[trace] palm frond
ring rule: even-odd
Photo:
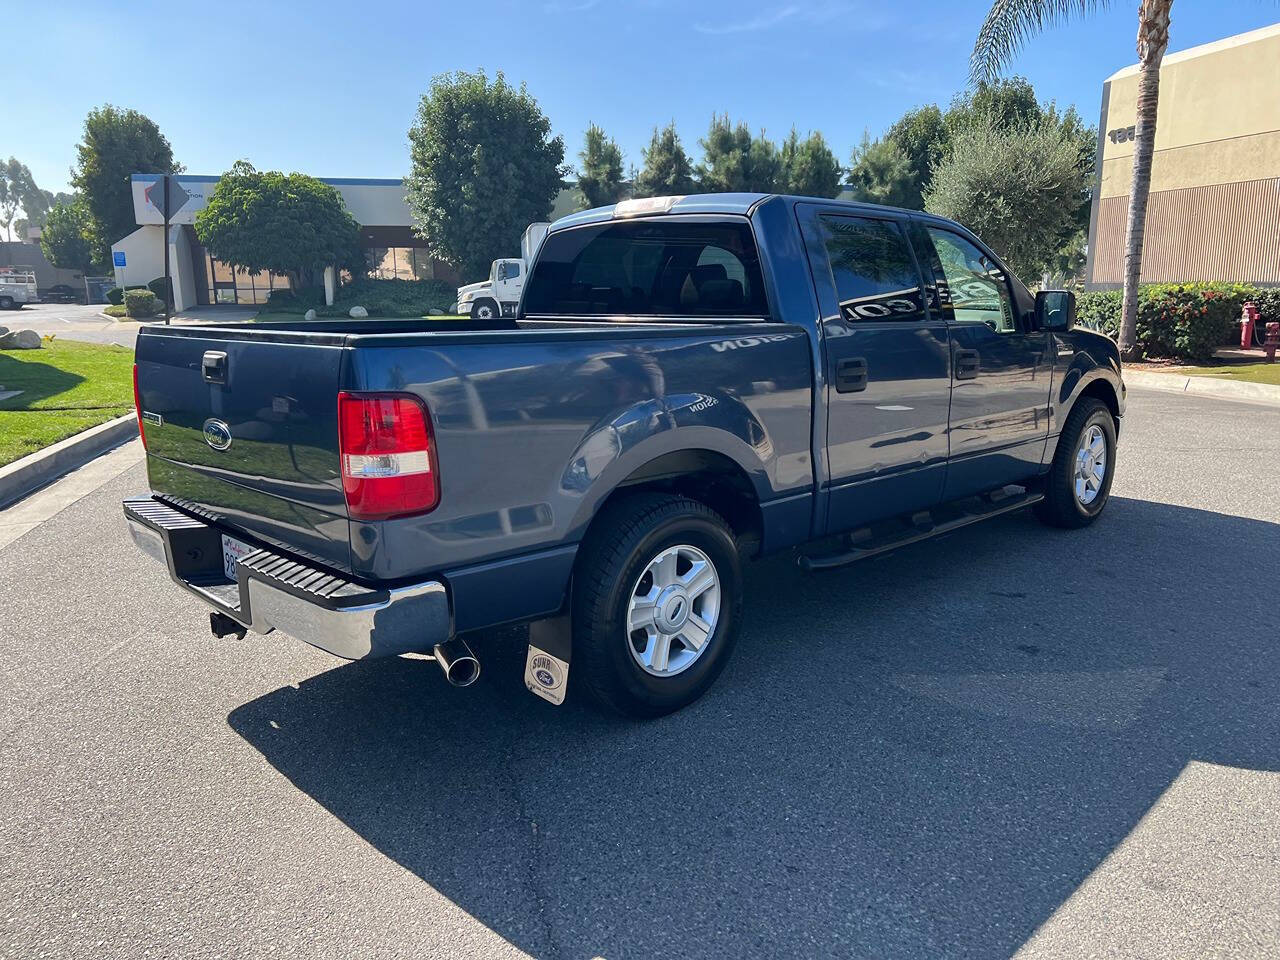
[[[1051,26],[1066,22],[1075,16],[1084,17],[1096,10],[1110,5],[1110,0],[995,0],[978,33],[970,59],[970,78],[972,83],[991,82],[1012,59],[1027,39]]]

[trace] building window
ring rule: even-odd
[[[435,276],[431,259],[425,250],[405,247],[373,247],[366,250],[369,267],[369,277],[376,279],[391,279],[414,280],[429,279]]]
[[[224,263],[207,254],[208,262],[208,273],[210,280],[209,303],[216,304],[262,305],[267,302],[271,289],[289,289],[288,277],[264,271],[251,273]]]

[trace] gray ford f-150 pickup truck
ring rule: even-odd
[[[667,713],[700,697],[725,667],[742,623],[743,560],[790,549],[809,570],[837,566],[1027,505],[1055,527],[1085,527],[1108,500],[1125,397],[1117,349],[1107,337],[1074,327],[1074,297],[1058,290],[1032,295],[973,234],[952,222],[917,212],[807,198],[734,194],[628,201],[558,220],[537,254],[515,318],[486,321],[365,320],[143,328],[137,340],[135,383],[151,493],[123,504],[134,539],[209,607],[215,635],[281,631],[348,659],[418,653],[435,657],[456,685],[478,676],[477,630],[528,621],[527,688],[558,704],[569,679],[598,702],[635,717]]]

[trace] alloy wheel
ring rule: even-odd
[[[661,677],[675,676],[690,668],[707,648],[721,614],[721,586],[718,572],[708,555],[697,547],[683,544],[664,549],[647,564],[632,588],[627,607],[628,646],[637,664],[649,674]]]

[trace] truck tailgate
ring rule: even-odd
[[[151,329],[143,330],[137,342],[138,385],[147,446],[149,477],[153,491],[268,544],[276,544],[342,570],[350,570],[349,528],[340,475],[336,402],[345,361],[341,338],[303,334],[267,336],[234,330]]]

